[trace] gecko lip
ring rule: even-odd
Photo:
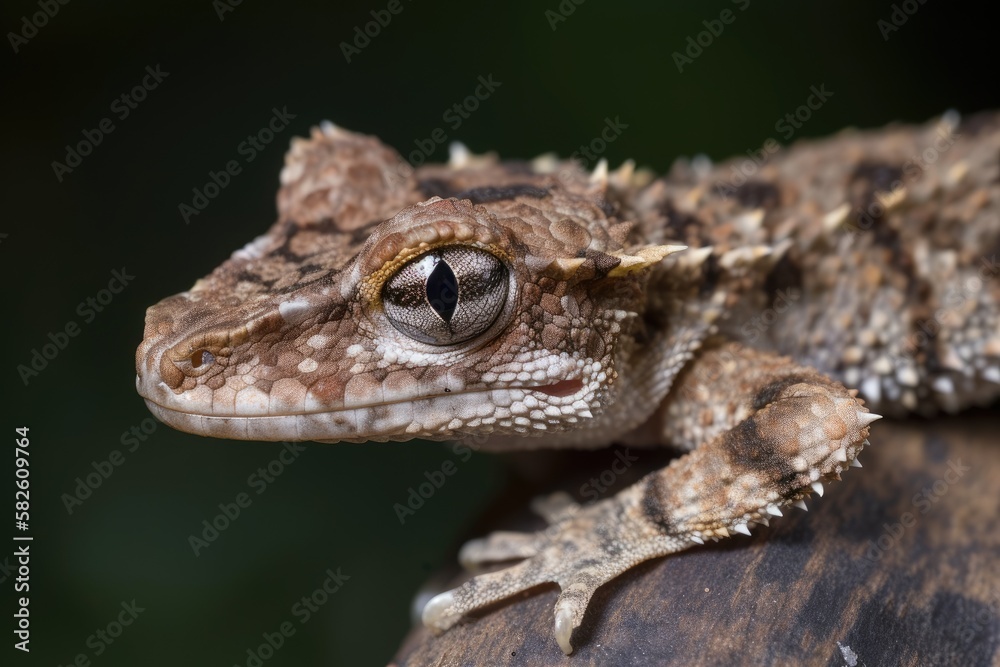
[[[532,386],[512,386],[432,395],[307,411],[290,411],[277,414],[208,414],[163,404],[146,394],[141,377],[137,376],[137,387],[148,408],[159,420],[176,429],[195,434],[228,439],[271,441],[291,440],[352,441],[422,438],[427,439],[446,439],[455,435],[446,427],[456,414],[452,409],[462,405],[503,402],[497,397],[489,398],[492,392],[505,393],[512,391],[535,392],[551,397],[564,399],[573,396],[584,388],[585,382],[580,378],[561,380],[551,384]],[[425,421],[423,427],[415,431],[413,427],[418,417]],[[166,396],[169,390],[161,382],[160,393]],[[432,415],[441,415],[436,422],[430,421]]]

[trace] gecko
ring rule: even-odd
[[[640,562],[749,531],[816,495],[857,461],[880,414],[953,412],[1000,396],[1000,292],[996,254],[1000,247],[1000,114],[988,112],[965,118],[950,112],[922,125],[898,124],[796,143],[762,159],[677,159],[664,176],[626,162],[614,170],[546,154],[532,160],[504,160],[453,144],[448,163],[413,167],[381,140],[325,123],[292,142],[280,175],[276,223],[187,290],[149,307],[136,361],[138,391],[156,418],[181,431],[217,438],[271,441],[368,442],[423,440],[474,441],[478,449],[504,451],[545,448],[672,447],[681,455],[615,495],[584,505],[561,493],[533,504],[548,526],[534,533],[498,532],[465,544],[458,556],[465,567],[517,561],[432,597],[423,610],[423,623],[441,633],[473,611],[550,581],[561,588],[554,610],[554,639],[567,655],[594,591]]]

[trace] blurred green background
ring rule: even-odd
[[[3,328],[3,420],[12,450],[16,425],[31,428],[31,655],[0,648],[3,664],[70,665],[81,653],[95,665],[247,665],[247,652],[289,620],[297,630],[264,665],[381,665],[389,660],[409,626],[411,597],[434,570],[454,560],[458,537],[512,476],[503,457],[478,454],[463,463],[443,444],[310,445],[258,494],[247,478],[279,457],[280,445],[207,440],[159,426],[131,451],[122,434],[155,424],[134,389],[134,358],[146,306],[184,289],[273,222],[277,179],[287,142],[323,119],[378,136],[407,155],[438,128],[476,151],[497,150],[506,157],[529,157],[552,149],[566,156],[601,133],[606,117],[628,125],[605,153],[613,167],[629,156],[662,172],[679,155],[705,153],[716,159],[758,148],[768,137],[782,138],[774,126],[821,85],[834,94],[794,135],[821,136],[849,125],[878,126],[894,120],[923,121],[953,107],[964,113],[1000,106],[994,26],[968,7],[936,1],[898,5],[899,29],[882,34],[895,9],[890,1],[833,3],[526,1],[484,4],[398,0],[401,10],[347,62],[342,45],[390,4],[385,0],[349,3],[69,2],[32,35],[21,19],[41,11],[37,1],[15,0],[4,4],[4,200],[0,246],[6,324]],[[230,159],[240,159],[244,170],[188,225],[177,209]],[[402,526],[392,507],[449,458],[460,470]],[[196,557],[188,539],[244,491],[253,503]],[[51,165],[108,116],[116,128],[60,182]],[[71,321],[81,332],[26,386],[17,369]],[[237,146],[268,122],[275,107],[295,115],[288,128],[247,163]],[[64,497],[118,449],[124,460],[88,499],[67,509]],[[303,624],[292,608],[338,570],[350,578]],[[157,66],[169,73],[125,119],[113,102]],[[458,127],[444,112],[475,91],[479,75],[501,83]],[[98,294],[122,267],[135,278],[90,320],[79,304]],[[0,552],[0,587],[8,641],[14,604],[11,546]],[[92,637],[132,601],[144,610],[111,645]],[[707,29],[703,21],[723,31],[679,71],[674,56]],[[13,503],[13,451],[0,466]],[[447,158],[447,141],[435,147],[432,160]],[[728,8],[732,22],[712,23]]]

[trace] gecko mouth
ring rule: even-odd
[[[466,407],[465,413],[478,414],[479,405],[511,405],[510,391],[532,392],[556,399],[566,399],[580,392],[585,386],[581,378],[561,380],[551,384],[532,386],[514,386],[458,392],[445,392],[432,395],[313,410],[285,411],[275,414],[211,414],[163,404],[143,393],[141,379],[137,375],[137,386],[151,412],[161,421],[176,429],[199,435],[231,439],[275,441],[289,440],[344,441],[427,439],[448,439],[458,432],[450,426],[461,415],[457,408]]]
[[[580,379],[569,379],[560,381],[554,384],[528,388],[531,390],[538,391],[551,397],[565,397],[578,393],[583,387],[583,381]]]

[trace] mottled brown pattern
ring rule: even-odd
[[[540,534],[499,536],[467,545],[461,560],[471,565],[516,555],[526,559],[512,568],[479,577],[430,601],[423,612],[426,624],[443,631],[471,612],[541,583],[556,582],[562,591],[555,608],[555,638],[566,653],[597,588],[643,561],[762,525],[840,476],[868,443],[869,407],[896,412],[953,411],[1000,395],[1000,284],[995,250],[1000,248],[1000,115],[975,119],[975,137],[952,114],[921,127],[897,126],[798,144],[753,169],[752,178],[734,177],[745,164],[679,161],[660,179],[627,163],[611,174],[603,162],[591,173],[545,155],[527,164],[456,151],[450,164],[412,168],[380,141],[324,124],[307,140],[296,140],[285,161],[275,226],[190,289],[150,308],[137,357],[137,386],[153,413],[172,426],[203,435],[241,439],[345,441],[472,438],[485,449],[595,448],[615,442],[679,448],[690,452],[613,497],[583,507],[567,502]],[[431,293],[431,276],[401,307],[384,285],[412,263],[463,251],[484,257],[510,279],[503,289],[482,289],[481,275],[455,277],[452,307]],[[487,300],[492,318],[473,331],[450,331],[446,342],[393,321],[393,308],[431,308],[420,317],[439,329],[474,293]]]

